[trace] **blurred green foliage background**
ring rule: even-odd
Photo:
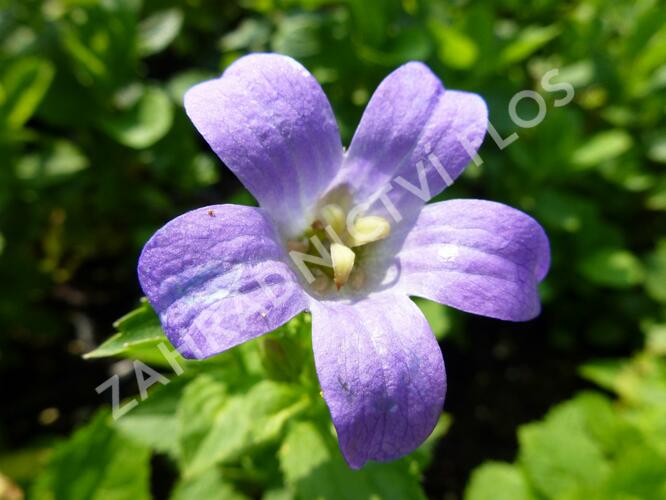
[[[516,1],[362,0],[185,0],[0,0],[0,397],[0,497],[74,499],[207,498],[450,498],[489,499],[666,498],[666,120],[666,4],[659,0]],[[144,304],[116,325],[118,333],[86,360],[81,358],[113,333],[112,322],[140,302],[134,266],[143,243],[163,223],[186,210],[214,202],[253,203],[252,198],[214,156],[184,115],[181,96],[191,84],[217,75],[234,60],[249,51],[275,51],[296,57],[319,79],[331,101],[347,145],[367,101],[382,78],[406,60],[424,60],[448,86],[480,93],[488,101],[491,122],[503,139],[516,132],[519,138],[503,150],[488,136],[480,152],[484,164],[471,167],[442,197],[482,197],[510,204],[536,216],[550,236],[554,263],[542,290],[544,313],[534,322],[517,325],[468,316],[433,304],[421,303],[441,341],[450,381],[444,419],[430,442],[407,459],[351,473],[342,463],[324,406],[313,383],[306,316],[270,336],[205,363],[184,363],[186,374],[176,377],[156,347],[163,337],[153,314]],[[119,374],[123,398],[138,395],[131,359],[141,359],[170,377],[169,385],[157,384],[149,398],[117,422],[108,416],[109,394],[93,390],[112,373]],[[540,93],[548,106],[545,120],[525,130],[512,123],[507,109],[513,94],[529,88]],[[563,94],[542,88],[541,78],[552,69],[576,90],[572,103],[556,107]],[[517,111],[531,118],[538,110],[526,98]]]

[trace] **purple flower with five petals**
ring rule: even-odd
[[[205,358],[271,331],[305,310],[312,314],[312,342],[318,378],[338,435],[341,450],[350,467],[359,468],[369,460],[388,461],[413,451],[431,433],[441,412],[446,390],[446,375],[441,351],[423,314],[409,297],[418,296],[476,314],[512,321],[530,320],[540,312],[537,286],[547,273],[550,257],[547,237],[537,222],[522,212],[499,203],[470,199],[424,204],[457,178],[482,142],[487,126],[487,108],[477,94],[444,89],[438,78],[422,63],[412,62],[399,67],[382,82],[370,100],[348,150],[344,150],[331,106],[314,77],[294,59],[274,54],[254,54],[238,59],[219,78],[196,85],[185,96],[186,113],[215,152],[257,199],[261,208],[219,204],[191,211],[167,223],[146,243],[138,267],[140,282],[170,341],[187,358]]]

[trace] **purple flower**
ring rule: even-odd
[[[171,342],[187,358],[206,358],[275,329],[302,311],[311,311],[314,358],[319,380],[337,432],[342,453],[351,467],[359,468],[369,460],[392,460],[416,449],[431,432],[440,415],[447,385],[442,354],[425,317],[408,296],[420,296],[472,313],[513,321],[531,320],[540,310],[537,286],[549,268],[549,244],[543,229],[528,215],[502,204],[479,200],[454,200],[424,205],[461,173],[483,140],[488,122],[485,102],[476,94],[444,89],[437,77],[424,65],[413,61],[395,70],[381,84],[370,101],[348,150],[344,151],[331,107],[314,77],[292,58],[271,54],[253,54],[236,61],[220,78],[195,85],[184,98],[187,114],[215,152],[256,198],[262,208],[220,204],[188,212],[165,225],[147,242],[139,261],[139,279]]]

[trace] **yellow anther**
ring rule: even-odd
[[[345,229],[345,214],[341,207],[335,204],[328,204],[322,208],[320,212],[322,217],[326,222],[326,223],[332,227],[333,231],[340,237],[343,233]]]
[[[334,274],[334,280],[338,290],[346,283],[353,268],[355,259],[355,255],[353,251],[345,245],[338,243],[332,243],[330,250]]]
[[[357,218],[352,228],[350,228],[350,232],[353,239],[351,247],[354,247],[363,245],[386,238],[390,233],[390,225],[388,221],[382,217],[378,216],[366,216]]]

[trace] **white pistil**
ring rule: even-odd
[[[356,219],[353,227],[350,231],[353,241],[351,246],[355,247],[363,245],[386,238],[390,233],[390,225],[388,221],[382,217],[378,216],[364,216]]]
[[[334,280],[338,290],[346,283],[353,268],[355,259],[355,253],[348,247],[339,243],[332,243],[330,250],[334,274]]]

